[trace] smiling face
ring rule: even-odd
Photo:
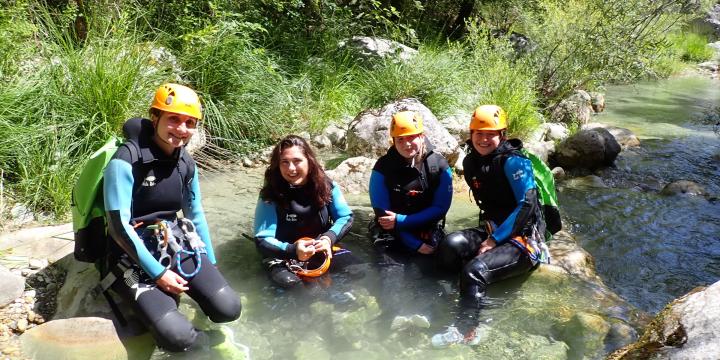
[[[421,150],[424,143],[424,137],[422,133],[418,134],[403,136],[398,136],[393,138],[393,142],[396,149],[400,155],[407,159],[411,159],[419,154]]]
[[[296,146],[292,146],[284,149],[280,155],[279,168],[282,176],[290,185],[297,186],[303,185],[308,181],[309,163],[307,158],[300,147]]]
[[[483,156],[487,155],[494,151],[499,145],[502,139],[502,130],[471,130],[471,138],[473,146],[478,153]]]
[[[170,154],[177,148],[186,145],[197,130],[198,120],[195,118],[187,115],[161,111],[159,117],[154,117],[153,122],[155,129],[155,133],[153,138],[156,144],[166,153]]]

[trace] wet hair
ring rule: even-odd
[[[282,177],[280,170],[280,158],[283,151],[288,148],[295,146],[299,148],[307,159],[308,163],[308,168],[307,181],[304,186],[308,189],[307,193],[314,197],[312,200],[313,205],[319,208],[328,204],[331,200],[331,182],[318,162],[315,153],[308,143],[301,137],[294,135],[288,135],[279,142],[273,149],[270,160],[270,164],[265,172],[264,179],[264,185],[260,192],[260,196],[263,200],[277,203],[284,207],[288,206],[288,202],[287,197],[290,186],[286,180]]]

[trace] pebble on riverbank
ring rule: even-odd
[[[0,309],[0,359],[11,358],[20,358],[19,336],[26,331],[51,319],[56,309],[56,295],[64,282],[65,276],[64,270],[53,264],[48,265],[48,259],[28,259],[22,262],[15,261],[9,266],[11,272],[23,276],[25,280],[25,290],[20,297]]]

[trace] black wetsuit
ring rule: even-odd
[[[438,249],[437,255],[440,262],[448,269],[455,270],[462,268],[460,281],[461,311],[456,322],[461,331],[466,332],[477,323],[477,314],[488,285],[511,277],[526,273],[537,265],[512,239],[518,236],[542,241],[545,228],[538,200],[531,162],[519,152],[523,144],[518,140],[513,139],[501,143],[495,151],[485,156],[480,155],[468,141],[470,152],[463,162],[465,178],[481,211],[479,227],[457,231],[449,234]],[[477,255],[481,244],[489,235],[498,243],[496,247],[482,254]],[[488,235],[488,224],[492,232]]]
[[[239,298],[215,266],[215,255],[201,203],[197,171],[192,157],[181,148],[169,157],[152,140],[154,129],[148,119],[130,119],[124,126],[125,137],[133,140],[137,146],[129,143],[120,147],[106,168],[104,175],[104,196],[108,225],[108,231],[114,241],[110,241],[110,250],[106,259],[107,268],[115,274],[118,280],[113,283],[112,289],[133,306],[136,312],[151,331],[159,345],[171,351],[182,351],[193,345],[198,334],[190,322],[177,309],[179,297],[158,288],[155,283],[166,271],[166,265],[187,280],[189,289],[186,293],[197,302],[213,322],[228,322],[238,318],[241,310]],[[177,227],[177,213],[180,209],[191,222],[205,247],[194,255],[181,253],[180,270],[174,256],[166,263],[161,264],[157,238],[148,226],[164,219],[178,237],[184,234]],[[130,264],[129,268],[121,268],[115,265],[119,262]],[[144,224],[133,229],[133,224]]]
[[[291,288],[301,283],[300,279],[288,270],[285,260],[290,259],[297,259],[295,241],[302,237],[318,238],[322,236],[328,236],[334,245],[348,233],[352,225],[353,215],[337,184],[332,183],[331,201],[320,209],[314,206],[311,200],[314,196],[309,187],[288,187],[285,191],[285,196],[288,202],[288,207],[280,206],[274,202],[258,199],[255,212],[255,237],[258,250],[263,257],[263,264],[267,267],[274,282],[282,287]],[[335,251],[329,272],[356,261],[348,251],[344,250]],[[320,256],[314,256],[309,267],[314,268]]]

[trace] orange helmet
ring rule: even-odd
[[[401,111],[393,114],[390,129],[390,135],[392,138],[400,136],[408,136],[423,133],[423,120],[420,114],[414,111]]]
[[[153,108],[164,111],[191,116],[199,120],[202,118],[202,107],[198,95],[191,88],[178,84],[168,83],[160,86],[156,91],[151,106]]]
[[[472,116],[471,121],[469,126],[470,130],[503,130],[508,127],[507,116],[506,112],[500,107],[496,105],[483,105],[476,108]]]

